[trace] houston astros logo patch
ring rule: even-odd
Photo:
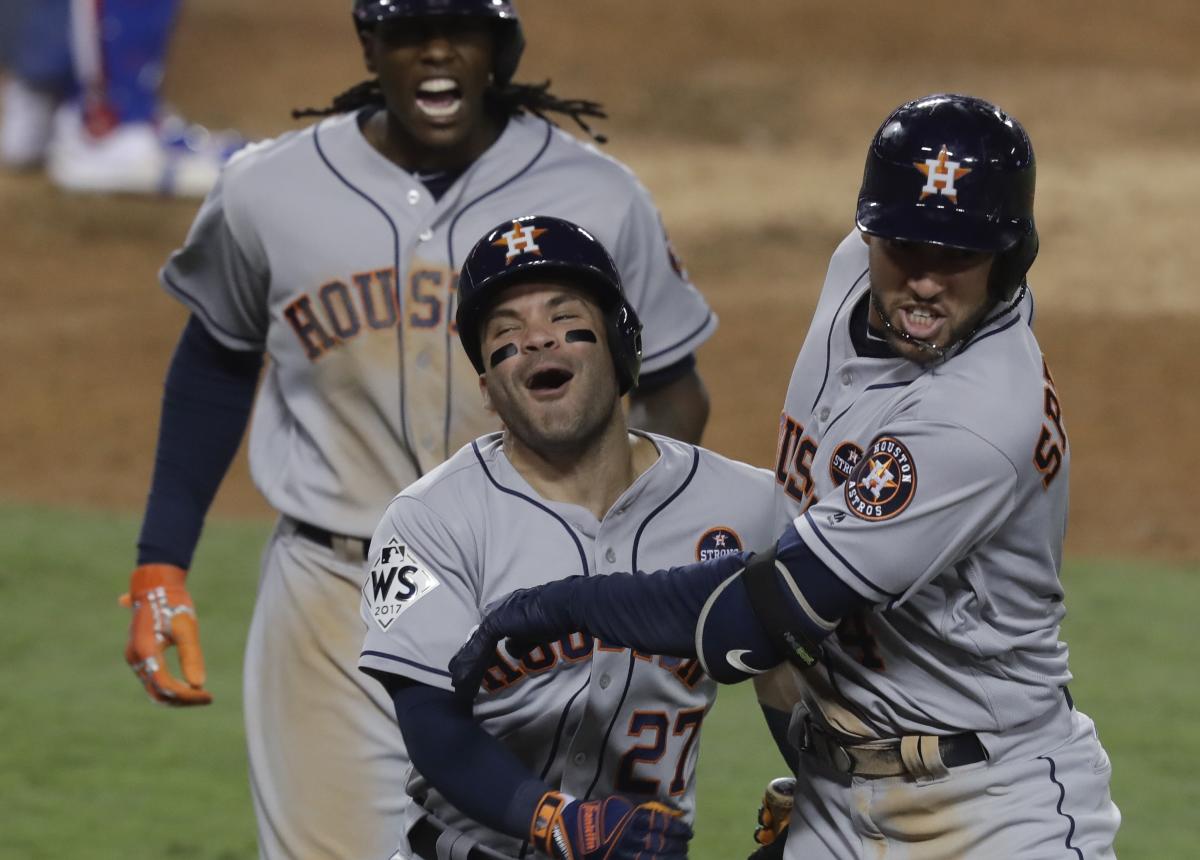
[[[541,257],[541,250],[536,242],[537,238],[546,233],[548,228],[527,227],[518,221],[513,221],[513,229],[501,235],[499,239],[493,241],[492,244],[499,247],[507,247],[506,264],[510,263],[514,258],[523,254],[531,253]]]
[[[734,530],[725,526],[717,526],[709,529],[702,535],[697,544],[696,551],[696,561],[704,561],[738,553],[743,550],[742,540]]]
[[[949,160],[947,147],[943,144],[937,158],[912,163],[926,178],[926,184],[922,187],[919,200],[923,200],[931,195],[938,194],[945,196],[952,202],[957,202],[956,180],[971,172],[970,168],[961,167],[960,162]]]
[[[841,486],[850,476],[860,463],[863,453],[863,449],[853,442],[847,441],[838,445],[830,459],[829,468],[829,474],[834,486]]]
[[[393,535],[383,548],[379,558],[371,568],[362,590],[372,616],[381,629],[385,630],[407,609],[439,585],[438,581],[427,568],[397,536]]]
[[[917,479],[915,465],[909,450],[895,438],[884,436],[872,443],[845,485],[845,501],[850,512],[864,520],[881,521],[895,517],[907,507],[914,495]]]

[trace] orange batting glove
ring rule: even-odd
[[[186,572],[177,566],[165,564],[147,564],[137,567],[132,574],[129,592],[119,598],[120,604],[132,609],[129,637],[125,650],[125,659],[142,682],[151,698],[161,703],[178,706],[210,704],[212,695],[203,688],[206,679],[194,605],[185,585]],[[184,683],[169,673],[163,651],[171,645],[177,646]]]

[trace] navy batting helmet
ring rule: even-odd
[[[508,83],[514,75],[525,45],[524,35],[514,4],[509,0],[354,0],[353,16],[359,28],[369,28],[381,22],[399,18],[409,18],[433,16],[457,16],[493,19],[496,36],[495,62],[493,69],[496,85],[502,86]]]
[[[856,225],[865,233],[893,239],[997,253],[990,282],[995,297],[1004,301],[1015,296],[1036,256],[1039,242],[1033,215],[1035,168],[1033,148],[1023,126],[996,106],[979,98],[954,94],[936,94],[903,104],[889,115],[874,136],[868,152],[857,207]]]
[[[459,277],[456,322],[461,342],[477,372],[485,373],[480,341],[481,327],[485,314],[505,287],[542,278],[564,277],[570,283],[589,291],[605,314],[607,337],[621,393],[625,393],[637,383],[641,360],[641,324],[633,308],[626,300],[616,266],[605,248],[588,232],[572,222],[549,216],[526,216],[505,222],[494,228],[471,249],[463,263]]]

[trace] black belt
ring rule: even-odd
[[[873,778],[908,775],[921,777],[931,775],[920,765],[928,758],[929,744],[935,743],[942,767],[951,768],[986,760],[987,754],[977,735],[971,732],[945,736],[913,738],[909,761],[905,761],[905,754],[902,748],[903,740],[862,743],[847,743],[811,723],[807,725],[801,751],[822,761],[835,770],[844,774]]]
[[[332,550],[337,550],[337,542],[349,540],[360,542],[362,546],[363,560],[367,560],[370,544],[370,539],[359,538],[335,534],[312,524],[294,520],[296,533],[315,543]]]
[[[421,818],[408,833],[408,841],[413,854],[423,860],[438,860],[437,847],[437,841],[445,831],[442,826],[428,818]],[[466,854],[466,860],[493,860],[476,847],[472,847]]]

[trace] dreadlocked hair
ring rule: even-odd
[[[363,81],[349,88],[333,98],[331,104],[323,108],[314,108],[292,109],[291,116],[294,120],[311,117],[325,117],[337,114],[353,112],[366,107],[383,107],[385,102],[378,78]]]
[[[526,112],[556,125],[545,113],[550,112],[567,115],[598,144],[607,143],[607,136],[593,130],[583,117],[608,119],[601,103],[584,99],[562,99],[549,91],[551,80],[547,80],[539,84],[508,83],[502,87],[491,87],[486,93],[489,105],[507,117]],[[292,118],[322,117],[351,112],[368,107],[383,108],[385,103],[380,81],[376,78],[364,81],[335,96],[328,107],[296,109],[291,111]]]
[[[607,137],[593,130],[583,117],[608,119],[601,103],[584,99],[562,99],[548,91],[552,81],[548,79],[539,84],[510,83],[500,88],[491,89],[490,95],[509,116],[527,112],[553,124],[553,120],[544,115],[546,111],[560,113],[571,117],[577,125],[595,141],[600,144],[607,143]]]

